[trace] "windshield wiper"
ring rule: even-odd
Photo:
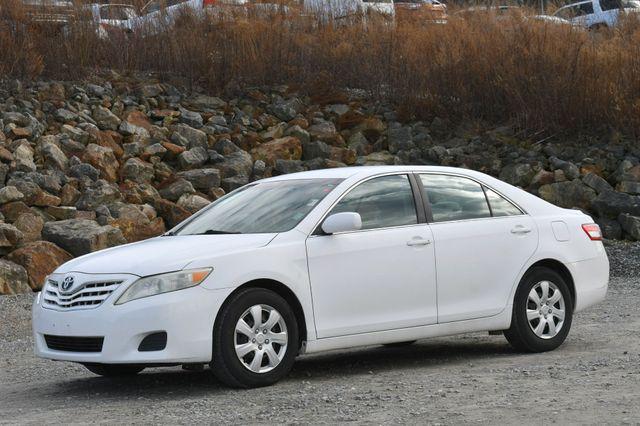
[[[200,233],[192,234],[193,235],[213,235],[232,234],[241,234],[241,232],[226,231],[210,229]]]

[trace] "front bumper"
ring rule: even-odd
[[[233,289],[209,290],[200,286],[136,300],[120,305],[113,304],[128,286],[123,285],[98,307],[91,309],[60,311],[44,308],[37,297],[33,304],[32,320],[36,356],[47,359],[89,363],[132,363],[137,364],[190,363],[209,362],[212,358],[212,335],[215,318],[220,306]],[[48,346],[43,335],[87,337],[104,337],[102,352],[76,352],[52,350]],[[141,353],[138,349],[141,342],[147,335],[163,331],[167,333],[166,349]]]

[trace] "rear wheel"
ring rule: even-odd
[[[560,275],[551,269],[540,267],[535,267],[525,274],[516,292],[514,301],[511,327],[503,333],[511,345],[518,350],[529,352],[541,352],[555,349],[563,343],[567,336],[571,327],[573,311],[573,303],[568,286]]]
[[[285,300],[273,291],[259,288],[249,288],[235,295],[222,309],[214,330],[213,357],[211,367],[214,373],[221,381],[230,386],[243,388],[267,386],[277,382],[289,372],[292,367],[298,352],[298,328],[296,319],[292,309]]]
[[[93,373],[101,376],[108,377],[122,377],[131,376],[135,375],[144,370],[144,366],[124,364],[95,364],[87,363],[83,366]]]

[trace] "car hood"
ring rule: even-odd
[[[93,274],[131,274],[141,276],[151,275],[180,270],[197,260],[213,258],[218,254],[228,254],[232,252],[262,247],[268,244],[277,234],[247,234],[235,235],[202,235],[168,236],[158,237],[139,242],[116,247],[88,254],[72,260],[60,266],[55,272],[59,273],[78,272]]]

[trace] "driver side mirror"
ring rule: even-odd
[[[327,234],[360,230],[362,226],[362,222],[360,214],[353,212],[345,212],[333,214],[326,218],[322,224],[321,229]]]

